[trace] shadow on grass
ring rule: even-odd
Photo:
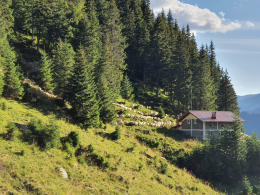
[[[19,103],[23,103],[26,107],[30,109],[34,109],[40,112],[45,116],[52,115],[58,120],[61,119],[66,119],[66,121],[72,124],[74,124],[74,120],[72,120],[72,118],[70,114],[70,111],[62,106],[61,104],[59,107],[59,99],[53,99],[45,97],[33,103],[28,102],[24,101],[16,101]]]
[[[166,137],[169,137],[177,141],[183,141],[187,139],[188,139],[188,138],[185,133],[178,130],[169,129],[165,127],[161,127],[163,128],[158,128],[157,127],[156,132],[162,134]]]

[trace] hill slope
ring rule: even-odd
[[[238,104],[240,108],[240,114],[242,119],[246,120],[246,123],[244,123],[244,127],[246,131],[246,134],[251,135],[253,130],[255,130],[259,138],[260,136],[260,130],[258,122],[260,119],[260,94],[250,94],[252,95],[238,96]]]
[[[254,113],[252,112],[260,112],[260,94],[252,94],[254,95],[238,96],[238,104],[240,108],[240,112],[244,112],[243,111]]]
[[[153,150],[146,146],[145,142],[139,142],[136,138],[137,132],[135,128],[130,127],[126,128],[122,128],[122,138],[116,141],[104,138],[100,129],[92,129],[84,130],[79,127],[68,122],[69,118],[68,115],[64,115],[49,113],[42,114],[37,108],[28,104],[24,104],[14,101],[8,101],[4,99],[0,99],[0,103],[2,110],[0,110],[1,119],[0,124],[0,181],[2,181],[0,189],[1,193],[18,194],[177,194],[181,193],[196,194],[220,194],[207,185],[195,178],[184,170],[179,169],[171,164],[162,157],[162,153],[157,150]],[[30,144],[29,142],[23,141],[21,132],[19,138],[12,141],[6,139],[7,127],[8,122],[14,122],[27,124],[32,120],[37,118],[42,120],[46,124],[53,122],[60,127],[60,137],[65,137],[72,131],[78,132],[81,142],[81,147],[82,151],[92,145],[98,158],[91,158],[95,155],[86,156],[84,161],[81,161],[77,155],[70,157],[68,152],[61,146],[48,150],[43,150],[35,143]],[[164,143],[174,146],[176,150],[189,150],[199,144],[195,141],[191,142],[183,142],[175,140],[163,134],[163,130],[159,131],[154,130],[151,135],[146,135],[147,138],[157,140],[163,140]],[[59,168],[64,168],[68,174],[68,179],[63,179]],[[110,133],[114,131],[114,126],[107,125],[106,132]],[[72,149],[74,154],[78,149]],[[100,160],[104,159],[100,165]]]

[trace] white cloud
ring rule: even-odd
[[[247,27],[255,27],[254,23],[247,21],[249,22],[246,22]]]
[[[219,12],[219,14],[222,18],[226,15],[225,14],[224,12]]]
[[[189,24],[191,28],[192,29],[197,32],[218,32],[225,33],[225,32],[241,28],[243,26],[238,22],[232,22],[228,20],[226,22],[225,19],[221,18],[213,12],[212,12],[208,9],[202,9],[195,5],[186,4],[177,0],[151,0],[151,6],[155,13],[159,13],[162,9],[163,7],[166,12],[167,12],[167,10],[171,9],[173,14],[173,17],[176,18],[179,23],[184,24],[184,25]]]

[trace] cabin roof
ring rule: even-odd
[[[230,111],[206,111],[192,110],[187,112],[177,121],[181,122],[190,114],[191,114],[203,122],[225,122],[230,123],[234,121],[234,117],[237,116]],[[216,112],[216,119],[213,119],[212,117],[212,113],[215,112]],[[239,118],[240,122],[247,122],[241,118]]]

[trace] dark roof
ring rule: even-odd
[[[232,122],[234,121],[234,117],[235,115],[230,111],[201,111],[193,110],[185,113],[178,121],[181,122],[184,118],[190,114],[191,114],[203,122]],[[212,119],[212,112],[216,112],[216,119]],[[240,122],[247,122],[241,118],[239,118],[240,120]]]

